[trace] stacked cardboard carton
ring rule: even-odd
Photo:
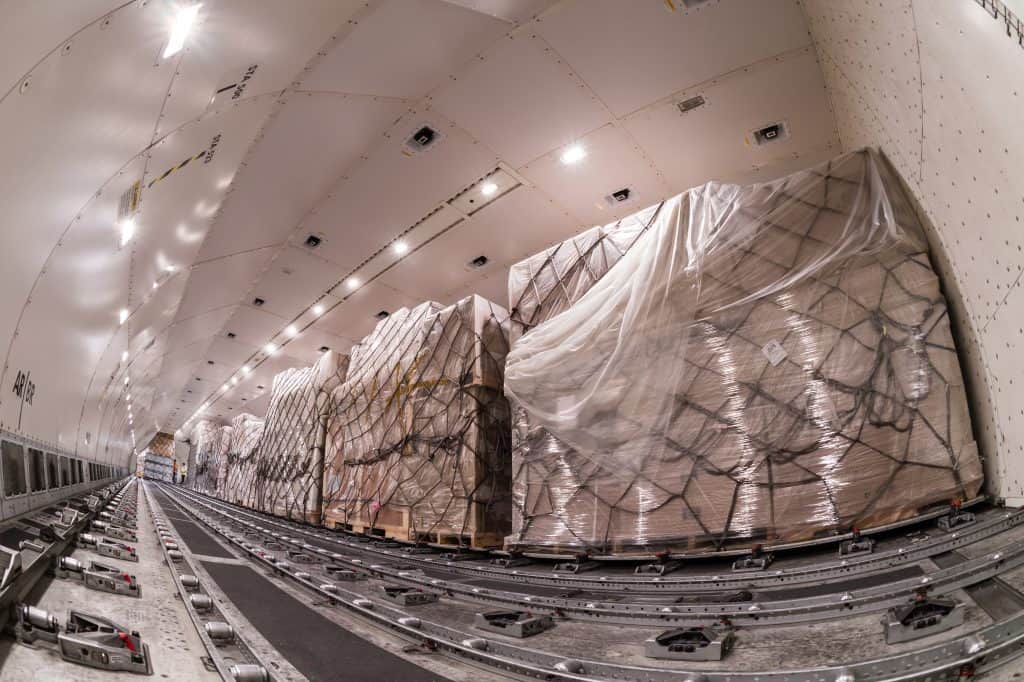
[[[509,277],[516,337],[507,360],[506,390],[513,403],[514,528],[509,545],[623,553],[804,539],[855,526],[865,528],[913,516],[926,507],[977,495],[982,475],[946,307],[919,224],[890,169],[870,151],[858,151],[774,182],[745,188],[709,182],[617,225],[596,229],[515,265]]]
[[[432,302],[395,312],[353,349],[351,370],[345,383],[335,391],[328,440],[328,467],[324,481],[325,522],[402,539],[481,547],[500,545],[511,524],[509,423],[508,406],[502,391],[503,365],[508,346],[508,316],[506,310],[475,295],[445,308]]]
[[[330,409],[331,394],[344,381],[349,364],[349,356],[326,351],[316,364],[310,367],[286,370],[275,376],[263,432],[254,454],[254,474],[250,490],[246,494],[251,496],[255,509],[298,520],[319,523],[321,519],[321,491],[323,475],[326,422]]]

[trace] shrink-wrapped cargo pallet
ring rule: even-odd
[[[515,265],[509,275],[515,334],[506,369],[506,391],[513,405],[514,527],[509,546],[627,554],[799,540],[906,519],[928,507],[977,496],[982,474],[944,298],[930,263],[921,228],[890,168],[870,151],[859,151],[771,183],[745,187],[708,182],[620,225],[593,230]]]
[[[191,437],[194,461],[190,462],[191,482],[191,488],[197,491],[212,495],[216,494],[218,483],[223,461],[224,433],[223,428],[209,420],[200,420],[194,425]]]
[[[313,367],[288,369],[275,376],[263,432],[253,455],[255,474],[245,495],[251,496],[253,509],[312,523],[320,523],[326,425],[331,394],[344,381],[349,364],[349,356],[327,351]]]
[[[232,419],[230,440],[227,452],[225,481],[221,496],[225,500],[234,504],[250,507],[255,506],[255,486],[256,467],[254,454],[264,430],[264,420],[245,412]]]
[[[327,468],[324,487],[326,524],[406,540],[476,547],[500,547],[511,526],[509,411],[502,389],[503,366],[508,347],[508,314],[504,309],[476,295],[444,308],[432,302],[394,312],[352,350],[351,370],[345,383],[335,392],[329,428]]]

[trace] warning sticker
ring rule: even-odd
[[[762,352],[772,366],[777,366],[789,355],[779,341],[773,339],[762,347]]]

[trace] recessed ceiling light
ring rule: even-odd
[[[485,196],[490,196],[496,193],[498,189],[498,184],[489,181],[484,183],[481,187],[481,193]]]
[[[295,325],[290,325],[285,328],[284,332],[287,336],[292,337],[297,336],[298,330]]]
[[[128,319],[129,313],[128,309],[122,308],[119,312],[119,324],[123,324]]]
[[[157,289],[159,285],[157,281],[154,281],[152,284],[152,288],[155,289]]]
[[[126,362],[128,358],[128,352],[127,350],[122,352],[121,358],[122,362]]]
[[[251,368],[247,365],[242,366],[242,372],[246,374],[248,374],[251,372]]]
[[[171,265],[167,265],[164,269],[166,272],[171,273],[175,272],[175,266]]]
[[[404,254],[408,251],[409,247],[404,241],[399,240],[394,243],[392,247],[395,253],[400,254],[398,255]]]
[[[201,5],[197,3],[193,5],[179,8],[172,24],[169,39],[161,57],[165,59],[175,54],[181,50],[188,35],[194,23]]]
[[[564,149],[560,157],[561,164],[570,165],[577,163],[586,157],[587,154],[585,149],[580,143],[574,143]]]
[[[360,284],[360,280],[355,277],[350,277],[346,282],[347,287],[351,290],[357,288]]]
[[[232,385],[236,385],[238,382],[238,378],[236,377],[232,377],[231,382]]]
[[[130,380],[129,376],[125,376],[124,380],[124,384],[127,385],[129,384],[129,380]]]
[[[321,353],[325,353],[329,351],[330,350],[328,346],[325,345],[320,347],[319,350]]]
[[[311,310],[314,315],[318,316],[323,314],[324,310],[324,306],[318,303],[313,306]]]
[[[273,355],[277,351],[277,347],[272,343],[267,343],[264,347],[265,352],[269,355]]]

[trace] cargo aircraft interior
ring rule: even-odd
[[[954,682],[1024,678],[1024,0],[0,0],[0,664],[0,681],[455,682]]]

